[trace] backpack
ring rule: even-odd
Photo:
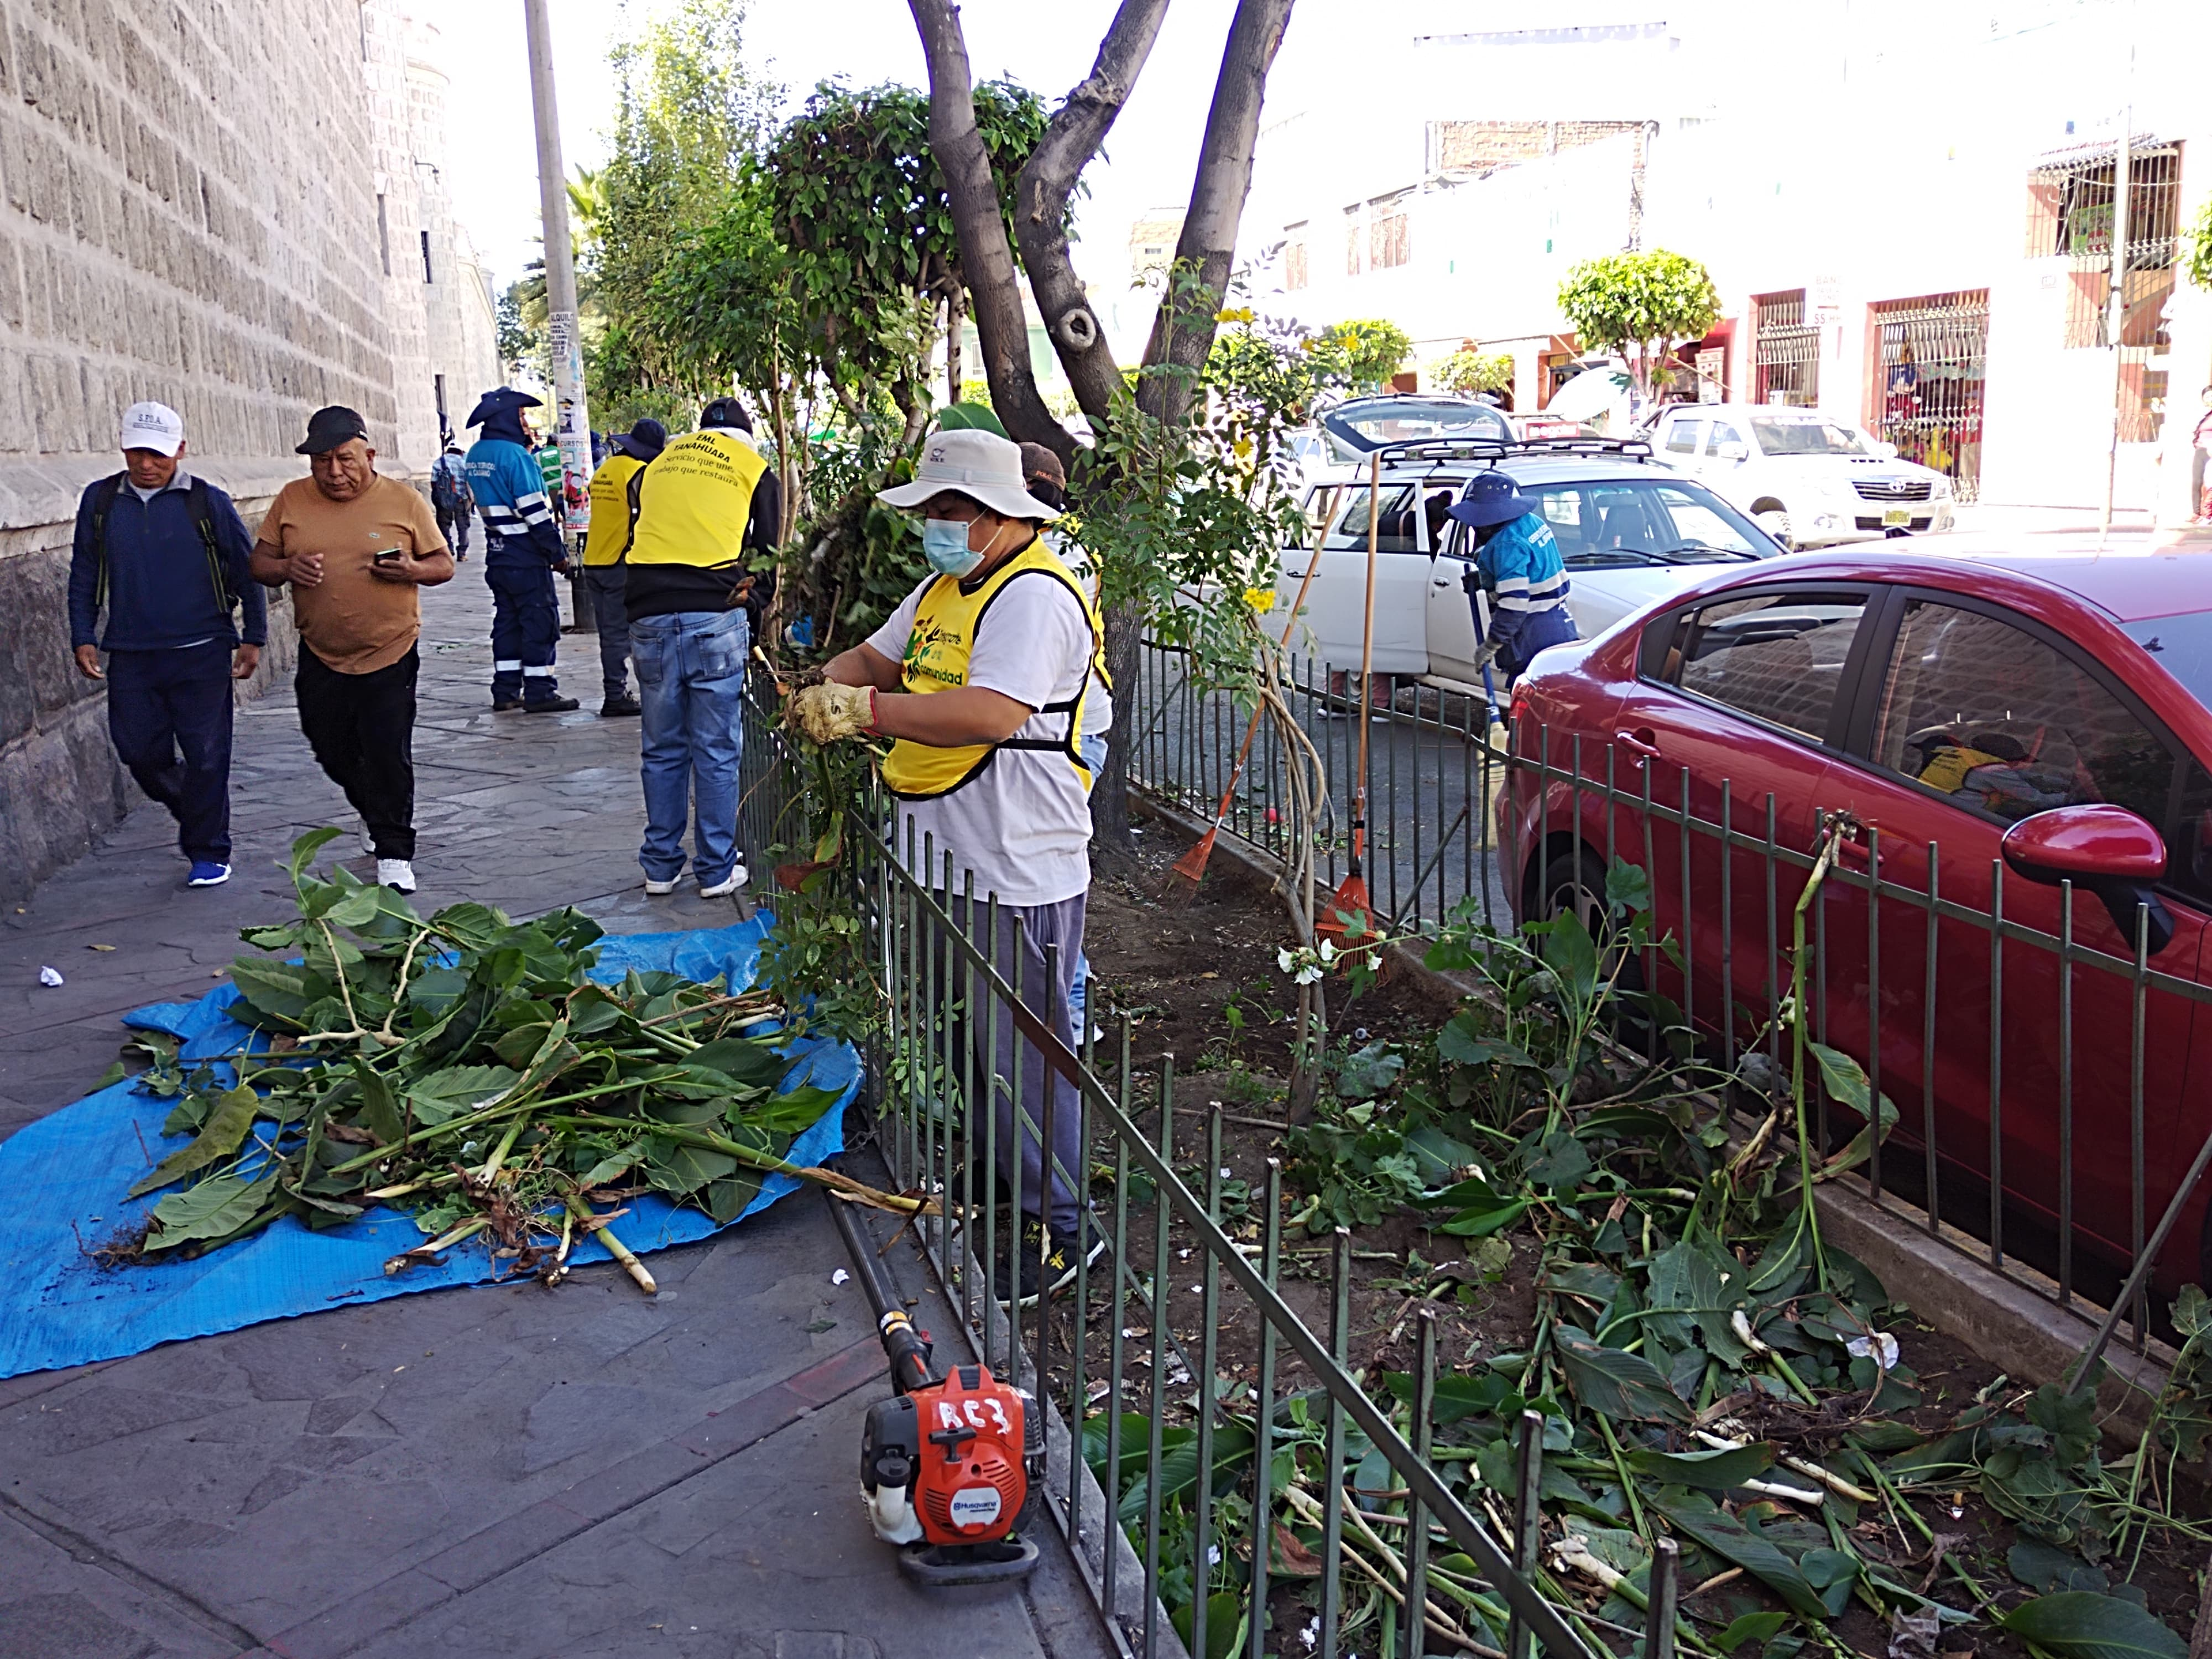
[[[214,524],[208,485],[196,476],[187,486],[188,506],[202,543],[214,592],[227,614],[239,604],[238,595],[230,589]],[[108,516],[128,475],[119,472],[103,480],[92,504],[92,538],[97,562],[94,604],[95,611],[106,605],[108,584],[108,563],[106,532]]]
[[[431,491],[432,504],[435,512],[447,516],[459,516],[473,507],[472,498],[465,481],[456,469],[447,466],[442,460],[434,468]]]

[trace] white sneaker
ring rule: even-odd
[[[702,885],[700,890],[700,896],[711,898],[732,895],[744,886],[749,878],[745,864],[740,860],[734,863],[731,872],[723,880],[712,885]]]
[[[645,891],[649,896],[662,896],[672,893],[678,883],[679,878],[660,880],[648,878],[645,883]]]
[[[416,880],[409,860],[380,858],[377,861],[377,884],[392,889],[403,894],[411,894],[416,890]]]

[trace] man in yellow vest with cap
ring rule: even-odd
[[[732,895],[747,881],[747,872],[736,841],[741,697],[750,645],[748,553],[771,549],[781,532],[777,478],[752,441],[750,418],[738,400],[724,397],[705,406],[698,430],[670,443],[640,476],[635,527],[625,562],[624,596],[642,708],[641,775],[648,829],[640,854],[648,895],[672,892],[685,867],[683,839],[688,817],[694,822],[691,866],[703,897]]]
[[[634,535],[643,470],[666,445],[666,431],[661,422],[647,417],[636,420],[628,434],[611,438],[609,454],[594,472],[588,485],[590,514],[583,557],[585,583],[591,596],[602,666],[603,689],[602,717],[638,716],[642,706],[629,694],[626,668],[630,648],[625,591],[626,560]]]
[[[817,742],[866,732],[892,738],[884,781],[901,804],[894,832],[896,857],[930,846],[938,866],[926,878],[939,886],[950,855],[951,911],[963,921],[969,883],[978,902],[970,926],[981,927],[983,898],[999,899],[996,949],[1000,971],[1063,1042],[1074,1046],[1069,992],[1081,949],[1089,872],[1088,773],[1080,749],[1087,691],[1104,684],[1102,626],[1086,591],[1039,538],[1040,528],[1059,511],[1028,493],[1018,447],[994,434],[969,428],[930,436],[912,483],[880,493],[885,504],[921,513],[923,550],[933,571],[870,639],[830,661],[825,683],[795,696],[790,718]],[[1068,1285],[1103,1247],[1083,1200],[1085,1157],[1079,1096],[1031,1050],[1023,1058],[1020,1133],[1004,1085],[992,1090],[1000,1158],[1029,1216],[1018,1257],[1018,1299],[1024,1304]],[[1015,1077],[1013,1020],[970,1020],[976,1042],[996,1023],[995,1052],[978,1054],[981,1068],[1001,1080]],[[1054,1172],[1047,1194],[1039,1143],[1048,1121]]]

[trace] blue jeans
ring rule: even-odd
[[[713,885],[727,877],[738,857],[736,834],[741,744],[740,703],[750,641],[749,618],[741,608],[725,611],[676,613],[647,617],[630,623],[630,647],[641,702],[641,778],[648,826],[638,860],[650,880],[674,880],[684,869],[683,838],[688,816],[695,815],[692,867],[702,885]]]

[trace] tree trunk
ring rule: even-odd
[[[1072,90],[1016,180],[1014,227],[1024,267],[1056,353],[1084,412],[1094,422],[1104,422],[1121,384],[1120,372],[1069,255],[1065,221],[1076,181],[1112,126],[1148,58],[1167,9],[1168,0],[1122,0],[1088,76]],[[1060,453],[1064,464],[1073,459],[1073,441]]]
[[[955,279],[951,284],[945,298],[947,404],[957,404],[962,401],[963,374],[962,357],[965,309],[963,288]]]
[[[1130,757],[1138,726],[1138,700],[1141,668],[1140,649],[1145,618],[1140,606],[1127,603],[1108,606],[1105,616],[1107,669],[1111,681],[1115,713],[1103,770],[1094,786],[1091,801],[1093,835],[1103,853],[1127,860],[1134,855],[1127,788]]]
[[[1177,424],[1195,399],[1197,378],[1211,349],[1231,268],[1241,213],[1249,191],[1266,79],[1290,18],[1293,0],[1240,0],[1231,27],[1202,144],[1190,202],[1176,248],[1175,271],[1158,314],[1145,360],[1148,372],[1139,385],[1139,403],[1146,413]]]
[[[968,282],[994,408],[1010,436],[1072,453],[1072,441],[1048,410],[1036,386],[1018,276],[986,145],[975,118],[969,64],[957,9],[946,0],[908,0],[929,66],[931,86],[929,147],[946,184],[948,203],[955,224],[962,270]]]

